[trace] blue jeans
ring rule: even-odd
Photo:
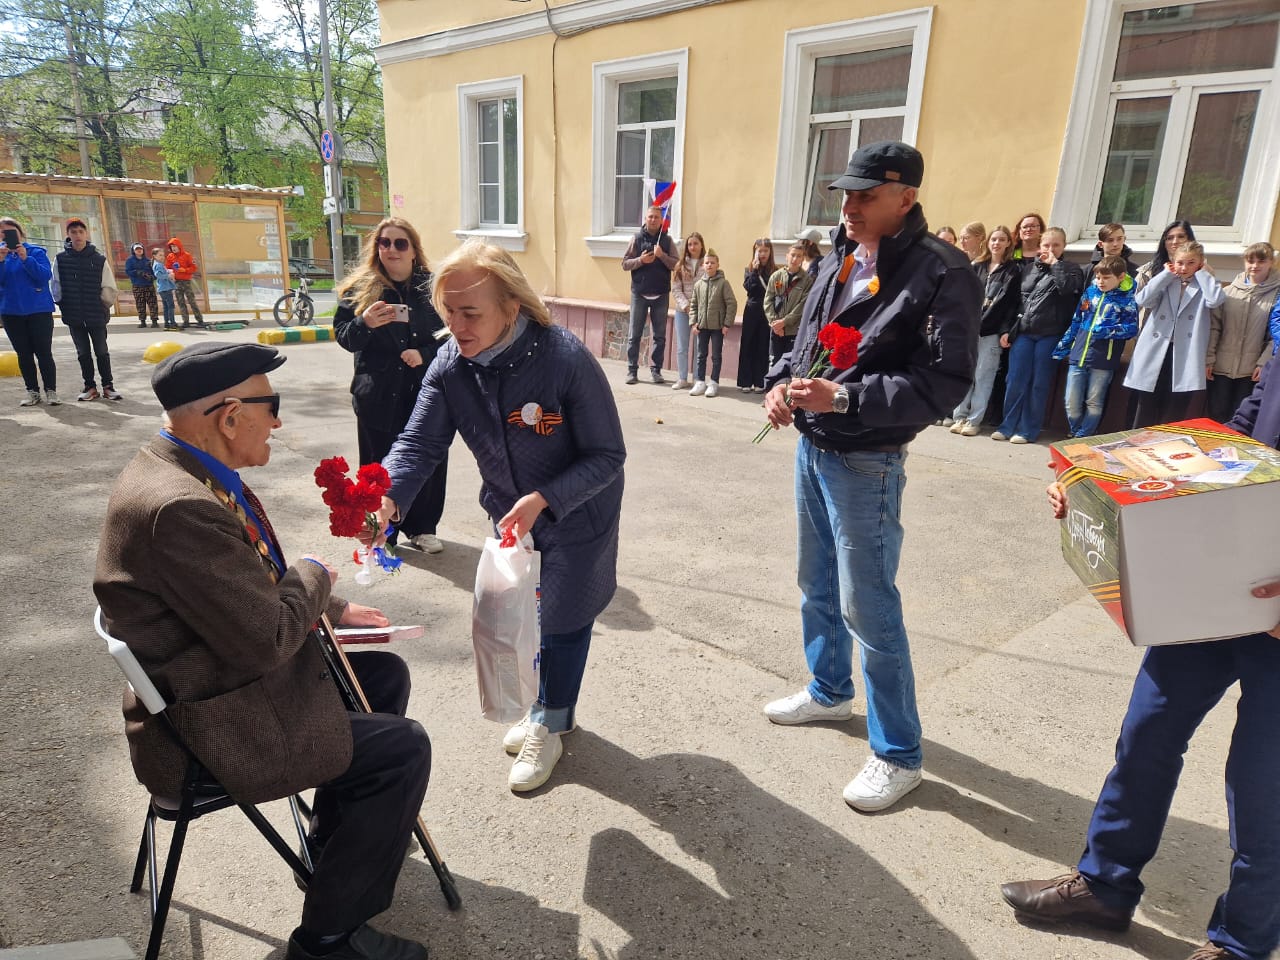
[[[175,325],[175,311],[174,290],[158,291],[162,306],[164,315],[164,326],[170,327]]]
[[[821,451],[803,435],[797,445],[795,483],[798,523],[798,583],[802,592],[801,615],[806,662],[814,678],[807,689],[817,702],[830,706],[853,698],[852,653],[854,640],[859,646],[867,703],[868,740],[874,755],[892,764],[913,769],[922,767],[921,730],[916,704],[913,670],[896,579],[903,537],[900,510],[905,478],[905,453],[854,452],[843,454]]]
[[[652,332],[651,370],[656,373],[661,371],[665,354],[666,332],[669,294],[664,294],[653,300],[649,300],[633,292],[631,299],[627,353],[628,373],[637,373],[640,341],[644,332],[646,321],[651,322]]]
[[[1053,379],[1055,362],[1051,356],[1059,338],[1050,336],[1042,337],[1023,334],[1013,341],[1010,348],[1004,407],[1004,420],[998,430],[1008,436],[1020,435],[1032,443],[1037,439],[1043,425],[1049,393]]]
[[[1079,869],[1098,898],[1119,908],[1134,908],[1143,894],[1140,872],[1156,852],[1177,784],[1188,742],[1205,715],[1234,683],[1240,682],[1237,718],[1226,760],[1225,778],[1230,840],[1234,851],[1228,889],[1218,900],[1207,929],[1208,940],[1250,960],[1265,960],[1280,943],[1280,804],[1275,803],[1275,785],[1280,777],[1280,673],[1280,642],[1265,633],[1224,640],[1149,648],[1137,676],[1116,749],[1116,763],[1105,782],[1093,814]]]
[[[674,324],[676,344],[676,353],[677,369],[679,380],[686,382],[689,378],[690,366],[689,362],[690,346],[691,339],[688,313],[677,310],[674,316]]]
[[[968,420],[979,426],[983,422],[999,365],[1001,349],[999,333],[979,338],[973,384],[964,398],[952,413],[952,420]]]
[[[1115,370],[1084,367],[1074,363],[1068,367],[1064,401],[1070,437],[1086,437],[1094,434],[1101,418],[1108,390],[1114,375]]]
[[[562,733],[574,728],[575,710],[588,656],[594,620],[585,626],[566,633],[542,635],[540,647],[540,669],[539,696],[530,709],[530,721],[542,724],[552,733]]]

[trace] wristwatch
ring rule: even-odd
[[[839,386],[832,399],[832,409],[834,413],[841,414],[847,414],[850,407],[850,395],[847,389],[843,386]]]

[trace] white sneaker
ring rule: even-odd
[[[979,425],[971,421],[966,421],[963,427],[959,432],[961,436],[970,437],[978,435],[980,433],[980,429]]]
[[[773,723],[783,725],[795,725],[824,720],[840,721],[849,719],[853,716],[852,701],[847,701],[831,706],[822,705],[813,699],[806,687],[793,695],[768,703],[764,708],[765,715]]]
[[[46,390],[45,397],[46,402],[50,405],[61,405],[62,402],[59,396],[55,390]]]
[[[444,544],[436,535],[423,533],[409,538],[409,542],[417,549],[427,554],[440,554],[444,549]]]
[[[1009,438],[1009,443],[1017,445],[1028,444],[1029,442],[1027,438],[1021,435],[1015,434]]]
[[[708,389],[707,384],[703,381],[699,380],[694,383],[690,392],[690,396],[702,396]]]
[[[843,798],[851,808],[865,812],[874,812],[888,808],[922,783],[922,769],[912,769],[895,766],[873,755],[869,758],[861,771],[843,790]]]
[[[1001,431],[997,430],[991,434],[991,439],[997,441],[1005,441],[1009,439],[1009,437]]]
[[[34,390],[28,390],[26,398],[19,403],[20,407],[26,407],[38,405],[42,402],[41,397],[39,392]]]
[[[946,427],[950,427],[954,425],[955,421],[950,417],[945,417],[940,421],[940,425]]]
[[[549,778],[563,751],[560,735],[551,733],[543,724],[529,723],[524,741],[509,774],[509,787],[514,792],[531,791],[543,785]]]
[[[706,388],[705,395],[710,398],[716,397],[719,392],[719,386],[718,382],[712,381],[706,384]]]
[[[527,712],[522,719],[508,729],[503,739],[503,745],[505,752],[513,756],[517,754],[521,748],[527,735],[529,720],[529,716]],[[563,733],[571,733],[577,728],[575,724]]]
[[[960,434],[968,421],[962,419],[960,420],[955,420],[950,426],[949,432],[955,434]]]
[[[679,379],[673,384],[672,389],[677,391],[690,389],[692,383],[682,378]]]

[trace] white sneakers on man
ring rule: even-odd
[[[768,703],[764,708],[765,715],[773,723],[783,725],[795,725],[818,721],[840,721],[849,719],[853,716],[852,701],[847,701],[831,706],[826,706],[813,699],[806,687],[795,694]]]
[[[705,381],[697,380],[694,383],[690,391],[690,396],[701,396],[707,392],[707,385]]]
[[[709,398],[713,398],[717,396],[719,392],[719,385],[717,381],[709,381],[706,386],[705,395]]]
[[[519,752],[524,742],[529,727],[529,715],[527,712],[523,718],[508,729],[504,736],[503,745],[505,752],[514,756]],[[563,733],[572,733],[576,728],[576,724]]]
[[[434,534],[423,533],[410,537],[409,542],[417,549],[426,554],[440,554],[444,549],[444,543]]]
[[[922,770],[895,766],[873,755],[869,757],[862,770],[843,790],[843,798],[851,808],[864,812],[875,812],[888,808],[922,783]]]
[[[563,751],[560,734],[551,733],[544,725],[531,722],[527,724],[525,738],[509,774],[509,788],[515,792],[531,791],[543,785],[549,778]]]

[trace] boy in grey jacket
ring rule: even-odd
[[[689,325],[697,331],[697,344],[695,380],[689,395],[713,397],[718,395],[722,358],[724,332],[733,325],[738,305],[731,286],[720,269],[717,253],[709,248],[704,261],[705,275],[695,283],[692,297],[689,302]],[[712,367],[709,383],[706,378],[707,349],[710,344]]]

